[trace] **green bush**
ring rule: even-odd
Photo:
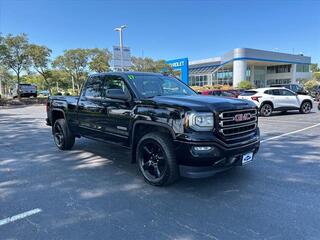
[[[246,89],[250,89],[254,88],[254,85],[249,81],[241,81],[237,87],[239,89],[244,89],[248,90]]]

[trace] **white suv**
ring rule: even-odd
[[[285,112],[288,110],[299,110],[300,112],[305,114],[310,112],[312,108],[313,101],[311,97],[307,95],[299,95],[290,90],[284,88],[272,87],[270,88],[263,88],[248,90],[243,92],[238,98],[241,99],[245,99],[253,101],[258,107],[261,115],[266,117],[271,115],[273,111],[281,111]]]

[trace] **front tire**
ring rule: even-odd
[[[273,110],[273,108],[271,104],[267,103],[265,103],[265,105],[264,103],[260,109],[260,115],[264,117],[268,117],[272,114]]]
[[[312,106],[310,102],[306,101],[307,102],[303,102],[300,108],[300,113],[305,114],[307,114],[311,112]]]
[[[179,170],[174,151],[172,140],[166,135],[162,133],[148,133],[140,139],[137,145],[136,157],[138,164],[139,171],[141,172],[146,182],[152,185],[159,186],[168,185],[173,183],[178,180],[179,176]]]
[[[55,122],[52,129],[52,133],[54,138],[54,141],[57,147],[61,150],[70,150],[73,146],[75,142],[75,137],[69,129],[69,128],[65,119],[59,119],[55,121]]]

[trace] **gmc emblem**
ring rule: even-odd
[[[242,113],[240,114],[236,114],[234,117],[234,121],[237,122],[246,121],[251,119],[252,117],[251,113]]]

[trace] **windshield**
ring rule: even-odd
[[[142,98],[150,98],[156,96],[161,96],[182,95],[196,95],[196,93],[190,88],[179,80],[175,78],[167,76],[155,75],[128,75],[129,80],[131,80]]]

